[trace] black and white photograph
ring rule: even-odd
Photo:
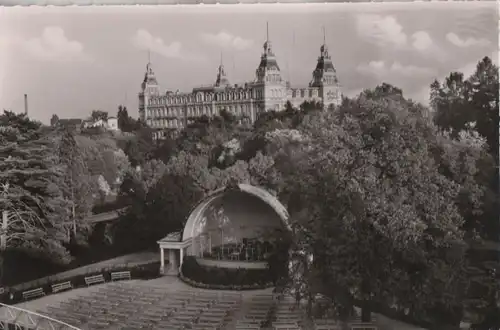
[[[495,1],[392,2],[159,5],[1,6],[0,14],[0,330],[261,330],[500,330],[499,6]]]

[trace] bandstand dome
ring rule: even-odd
[[[183,232],[172,233],[158,242],[161,254],[161,266],[160,271],[164,274],[164,250],[168,250],[170,267],[168,273],[177,274],[177,251],[179,251],[179,263],[182,267],[184,256],[192,256],[197,258],[199,262],[222,264],[231,261],[231,267],[241,267],[243,262],[246,268],[257,267],[263,267],[267,264],[264,260],[267,253],[273,250],[273,246],[287,233],[291,231],[288,212],[275,196],[262,188],[246,184],[238,184],[234,186],[221,188],[208,195],[201,201],[195,205],[186,222]]]
[[[239,193],[240,195],[249,197],[246,201],[251,202],[251,199],[258,200],[263,204],[267,205],[269,211],[271,209],[280,221],[280,225],[289,230],[291,229],[289,222],[289,215],[286,209],[279,200],[265,189],[255,186],[247,184],[238,184],[236,190],[230,190],[226,187],[216,190],[196,205],[187,220],[184,229],[182,237],[182,241],[185,241],[196,236],[203,230],[203,224],[207,210],[219,202],[226,196],[231,196],[231,194]],[[255,204],[247,206],[254,211],[258,211]],[[254,216],[258,217],[260,215],[256,213]],[[240,204],[242,201],[240,198]]]

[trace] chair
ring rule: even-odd
[[[241,244],[239,247],[238,245],[229,256],[231,260],[239,260],[240,255],[243,249],[243,247]]]

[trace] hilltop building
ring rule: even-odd
[[[146,71],[139,95],[139,118],[156,131],[154,138],[162,138],[168,129],[178,130],[185,127],[198,117],[218,115],[224,109],[241,118],[254,122],[260,112],[273,110],[278,111],[284,110],[285,106],[288,101],[295,107],[299,107],[304,101],[315,101],[321,103],[324,109],[339,105],[341,101],[341,92],[336,72],[329,54],[325,40],[320,48],[320,53],[308,87],[296,88],[283,79],[271,42],[267,36],[254,81],[245,83],[241,85],[232,85],[229,81],[221,60],[214,85],[194,88],[190,93],[171,92],[161,93],[159,85],[150,62],[146,67]]]

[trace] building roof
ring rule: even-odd
[[[181,242],[182,237],[182,233],[180,232],[175,232],[168,234],[168,235],[159,241],[160,242]]]
[[[260,64],[259,65],[259,69],[264,68],[270,70],[268,69],[273,69],[273,68],[279,71],[280,69],[278,64],[275,58],[273,57],[268,57],[267,55],[263,55],[261,58]]]

